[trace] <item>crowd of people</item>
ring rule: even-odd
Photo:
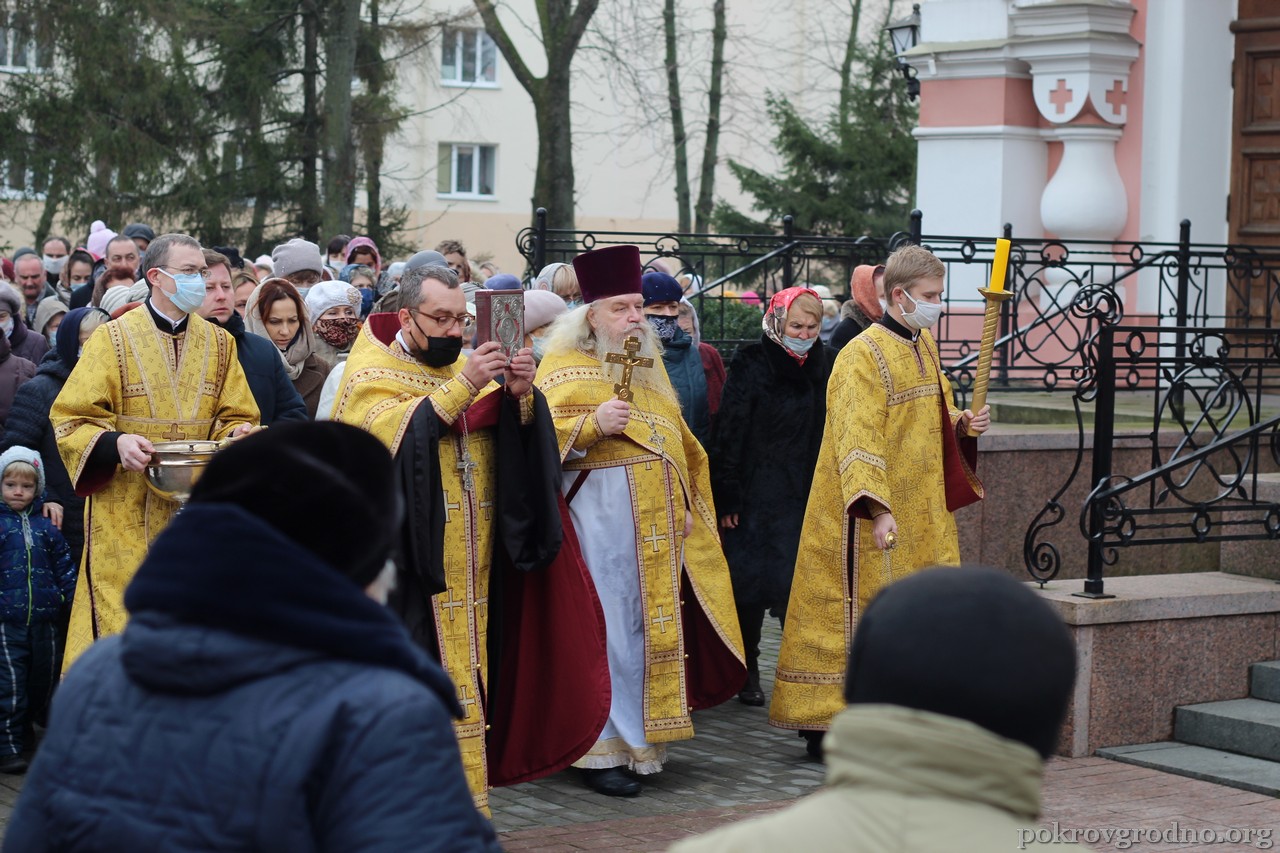
[[[0,645],[10,677],[0,677],[0,772],[24,772],[37,726],[46,732],[5,845],[14,849],[142,849],[166,839],[178,850],[244,842],[263,848],[411,849],[425,819],[453,829],[459,850],[497,847],[487,816],[489,790],[576,767],[587,787],[606,796],[635,796],[668,759],[668,745],[694,736],[694,712],[732,699],[769,708],[769,723],[800,733],[814,757],[899,723],[909,737],[915,717],[840,726],[848,702],[887,703],[971,721],[1037,767],[1062,717],[1052,692],[1032,738],[989,723],[970,706],[920,703],[884,673],[868,634],[881,590],[928,567],[961,562],[953,511],[982,497],[975,450],[990,413],[956,410],[929,328],[939,318],[944,267],[923,247],[901,247],[880,267],[858,267],[844,316],[814,287],[788,287],[761,301],[761,337],[725,363],[702,338],[692,295],[701,282],[660,259],[645,266],[636,246],[600,248],[542,269],[528,280],[473,265],[457,240],[388,265],[369,238],[290,239],[258,259],[135,223],[116,233],[97,222],[83,248],[57,236],[12,259],[12,287],[0,285],[0,477]],[[161,442],[222,442],[184,509],[147,486],[145,470]],[[475,337],[477,290],[522,292],[525,336],[514,348]],[[782,622],[783,640],[772,698],[761,688],[759,643],[766,616]]]

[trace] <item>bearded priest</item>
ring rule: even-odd
[[[590,751],[578,763],[590,788],[610,796],[638,795],[641,785],[623,769],[641,776],[662,770],[666,743],[693,737],[691,711],[717,705],[736,694],[745,677],[744,655],[727,565],[719,544],[706,455],[682,418],[678,399],[661,365],[661,344],[644,315],[639,250],[634,246],[614,246],[579,255],[573,263],[585,304],[560,317],[550,331],[536,382],[547,398],[559,441],[564,470],[563,489],[582,550],[604,610],[612,700],[608,718]]]
[[[477,807],[487,812],[490,786],[526,781],[561,769],[586,752],[608,709],[603,616],[572,536],[567,536],[557,488],[561,474],[555,436],[545,400],[532,385],[535,369],[532,351],[525,347],[509,360],[496,342],[485,342],[460,361],[464,335],[470,338],[472,321],[456,272],[429,263],[406,271],[400,283],[398,312],[371,314],[350,353],[331,418],[363,428],[384,442],[396,458],[406,511],[400,542],[395,554],[397,587],[388,604],[400,613],[415,640],[440,661],[454,681],[464,717],[455,723],[465,770]]]

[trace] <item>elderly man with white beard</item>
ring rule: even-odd
[[[641,791],[638,782],[623,769],[642,776],[660,772],[666,759],[665,743],[693,737],[691,711],[716,705],[735,695],[746,673],[727,565],[719,544],[706,455],[681,417],[679,402],[660,362],[661,344],[643,314],[640,256],[636,246],[614,246],[580,255],[573,263],[586,304],[560,317],[547,335],[546,352],[534,382],[546,396],[556,430],[564,469],[563,493],[604,612],[612,697],[609,717],[593,748],[575,766],[583,769],[587,786],[607,796],[633,796]]]

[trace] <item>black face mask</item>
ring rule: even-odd
[[[432,367],[442,367],[454,364],[461,353],[462,341],[461,337],[426,337],[428,345],[426,350],[416,349],[412,352],[413,357],[420,362]]]
[[[418,348],[416,339],[414,343],[414,348],[410,353],[417,361],[431,367],[443,367],[453,364],[458,358],[461,352],[462,344],[462,337],[434,337],[426,335],[415,317],[413,323],[419,333],[428,342],[425,350]]]
[[[646,318],[656,331],[663,343],[670,343],[675,340],[681,331],[678,324],[678,317],[652,314],[645,314]]]

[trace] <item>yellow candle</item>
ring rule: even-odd
[[[1005,289],[1005,282],[1011,243],[1008,239],[999,238],[995,241],[996,245],[989,287],[990,291],[1001,292]]]

